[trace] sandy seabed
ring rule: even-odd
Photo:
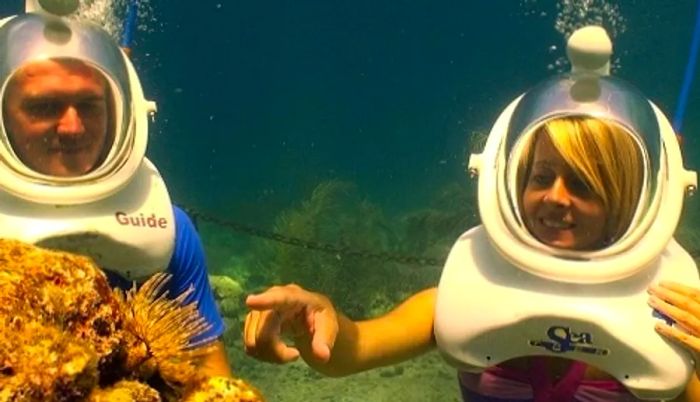
[[[398,365],[373,370],[342,378],[330,378],[322,376],[311,369],[301,360],[290,364],[280,365],[259,362],[245,355],[240,347],[233,350],[228,347],[235,374],[249,381],[261,390],[268,402],[313,402],[318,401],[341,402],[461,402],[457,380],[456,370],[445,363],[436,351]]]

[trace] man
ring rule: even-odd
[[[167,291],[173,298],[193,286],[195,290],[185,302],[194,302],[209,325],[207,332],[193,341],[214,340],[214,350],[202,361],[202,373],[212,376],[231,376],[221,336],[225,327],[216,307],[208,279],[202,244],[191,221],[183,211],[172,205],[160,174],[144,156],[148,131],[147,116],[155,110],[153,103],[144,100],[138,78],[129,61],[105,32],[95,26],[30,13],[9,19],[0,25],[0,87],[4,88],[2,95],[2,125],[0,129],[0,236],[89,255],[105,270],[114,286],[130,288],[134,282],[140,283],[156,272],[167,271],[171,276]]]
[[[109,127],[109,116],[114,113],[108,84],[101,74],[84,63],[71,59],[62,61],[48,60],[34,62],[21,68],[9,82],[3,105],[6,129],[12,148],[22,162],[39,173],[60,177],[76,177],[90,172],[103,161],[110,146],[113,129]]]

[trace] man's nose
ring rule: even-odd
[[[557,177],[552,184],[545,195],[545,201],[546,201],[562,206],[569,206],[571,201],[571,196],[562,177]]]
[[[57,133],[63,135],[75,135],[82,134],[86,131],[81,117],[77,110],[74,106],[68,106],[60,117],[58,122],[57,129]]]

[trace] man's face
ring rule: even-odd
[[[106,81],[102,75],[93,68],[77,61],[56,61],[48,60],[33,63],[22,68],[16,73],[8,84],[3,103],[4,123],[8,137],[15,153],[26,166],[39,173],[62,177],[74,177],[88,173],[100,165],[103,161],[106,150],[112,137],[109,132],[109,93]]]

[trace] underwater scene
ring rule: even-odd
[[[603,26],[613,40],[612,74],[634,84],[665,113],[682,139],[683,162],[688,170],[700,170],[700,81],[694,65],[698,0],[626,0],[336,1],[195,1],[137,0],[137,16],[127,43],[147,99],[157,102],[158,110],[151,122],[147,156],[163,175],[172,201],[190,214],[202,239],[216,300],[227,327],[223,338],[234,375],[257,387],[268,402],[328,401],[347,402],[432,401],[461,402],[457,372],[435,350],[403,363],[340,378],[325,377],[299,361],[283,365],[261,362],[245,354],[242,337],[247,295],[290,282],[327,295],[349,319],[377,317],[419,290],[437,286],[449,250],[461,234],[480,223],[476,181],[468,169],[470,154],[480,152],[497,117],[513,99],[547,77],[570,71],[565,42],[576,29],[590,24]],[[101,24],[118,40],[123,40],[130,0],[83,0],[77,16]],[[675,239],[700,262],[700,200],[697,195],[686,199]],[[23,13],[25,0],[1,0],[0,17]]]

